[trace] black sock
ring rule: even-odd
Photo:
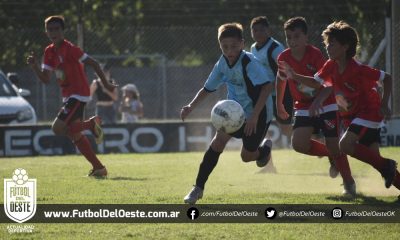
[[[198,174],[196,180],[196,186],[201,187],[199,188],[204,189],[204,186],[209,176],[217,164],[219,157],[221,153],[214,151],[210,146],[209,148],[204,155],[203,160],[200,165]]]
[[[257,160],[259,160],[263,158],[268,155],[271,151],[271,148],[265,145],[258,147],[259,155],[257,158]]]

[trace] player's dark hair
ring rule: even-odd
[[[322,35],[325,45],[327,45],[330,39],[334,39],[343,45],[347,45],[349,46],[346,52],[346,56],[348,59],[353,57],[356,55],[358,44],[359,46],[359,39],[356,30],[347,23],[343,21],[336,21],[327,26],[327,28],[323,31]]]
[[[45,19],[45,26],[46,28],[48,24],[53,23],[58,23],[60,24],[62,29],[64,30],[64,29],[65,24],[64,17],[60,15],[53,15],[55,16],[50,16]]]
[[[269,22],[266,16],[260,16],[253,18],[251,21],[250,27],[253,28],[253,26],[258,24],[262,25],[266,27],[269,27]]]
[[[284,30],[288,30],[293,31],[296,29],[300,29],[304,34],[307,34],[308,28],[306,20],[304,17],[294,17],[292,18],[291,18],[284,23]]]
[[[243,39],[243,28],[241,24],[239,23],[228,23],[221,25],[218,29],[218,40],[220,41],[224,39],[225,38],[232,37],[241,40]]]

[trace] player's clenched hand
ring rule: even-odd
[[[108,81],[104,84],[103,82],[104,87],[110,91],[112,92],[114,89],[118,87],[118,85]]]
[[[320,110],[324,109],[323,108],[323,106],[321,102],[317,100],[314,100],[310,106],[309,111],[310,118],[311,117],[315,117],[320,115]]]
[[[244,130],[244,134],[247,136],[249,136],[256,132],[258,119],[258,116],[252,115],[246,121]]]
[[[191,105],[187,105],[183,107],[182,108],[180,114],[180,116],[182,120],[183,122],[185,118],[189,115],[192,110],[192,109]]]
[[[380,110],[382,115],[384,116],[386,120],[389,120],[390,119],[392,114],[391,110],[388,106],[384,105],[382,105]]]
[[[27,60],[27,64],[32,66],[35,65],[36,65],[36,59],[35,54],[32,50],[28,56],[26,62]]]
[[[283,105],[284,104],[280,104],[277,108],[277,113],[280,119],[281,118],[283,120],[285,120],[289,118],[290,116],[285,109]]]
[[[284,61],[279,61],[278,64],[279,71],[280,75],[284,74],[286,77],[282,79],[286,79],[288,78],[293,79],[294,73],[293,69],[291,68],[289,64]],[[283,77],[282,75],[281,77]]]

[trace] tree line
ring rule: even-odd
[[[375,24],[384,27],[383,22],[390,0],[377,1],[373,0],[266,0],[149,0],[79,0],[66,1],[51,0],[47,1],[31,0],[0,0],[0,53],[0,68],[6,71],[14,71],[24,66],[27,52],[31,50],[40,53],[49,42],[44,33],[44,18],[50,15],[61,14],[65,16],[67,26],[66,37],[76,42],[76,25],[81,22],[86,36],[94,35],[107,45],[101,50],[110,54],[122,54],[127,52],[139,55],[143,51],[151,53],[163,51],[168,58],[176,58],[175,54],[182,54],[181,49],[192,49],[186,54],[195,56],[201,62],[207,62],[212,58],[208,52],[203,50],[192,41],[185,41],[185,36],[176,36],[165,31],[159,31],[165,41],[178,41],[176,49],[163,50],[149,39],[154,37],[154,32],[151,36],[145,31],[146,27],[153,29],[164,29],[181,27],[201,29],[212,27],[216,29],[222,23],[235,21],[240,22],[248,29],[249,24],[252,17],[262,15],[267,16],[272,24],[280,26],[289,18],[295,16],[304,16],[310,25],[327,24],[334,20],[343,19],[356,26],[362,39],[370,39],[370,25]],[[199,41],[208,38],[216,39],[215,35],[211,36],[206,30],[203,35],[196,35]],[[133,29],[127,33],[135,36],[129,36],[132,40],[130,44],[126,44],[123,33],[128,29]],[[85,45],[85,49],[95,48],[89,40]],[[377,46],[380,42],[369,42]],[[141,28],[143,31],[134,31]]]

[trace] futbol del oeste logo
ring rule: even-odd
[[[4,210],[7,216],[12,220],[19,223],[22,223],[29,220],[35,215],[36,209],[36,179],[29,178],[28,173],[25,169],[19,168],[14,170],[13,174],[11,179],[4,179]]]

